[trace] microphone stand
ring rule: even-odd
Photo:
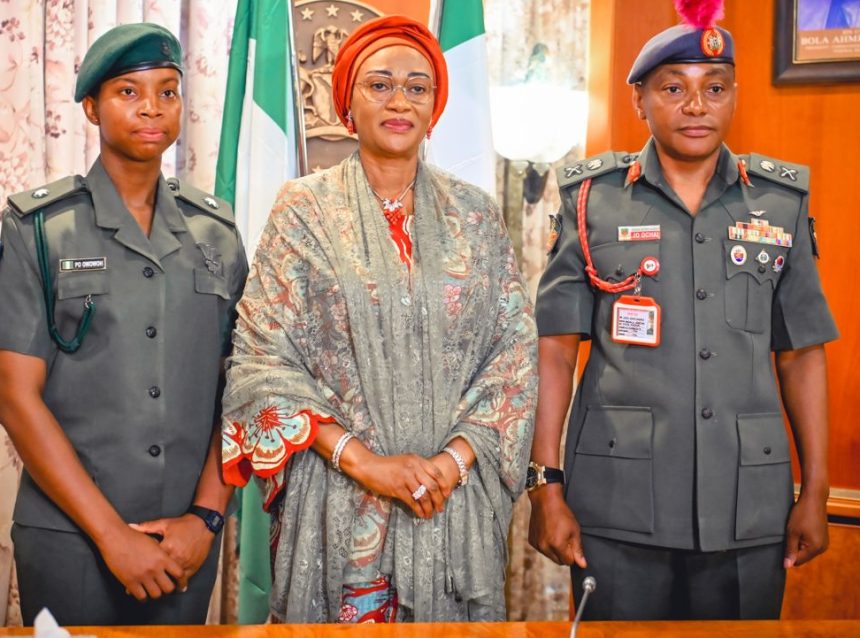
[[[577,610],[570,634],[570,638],[576,638],[578,627],[589,596],[596,588],[596,579],[590,575],[583,579],[583,596]]]

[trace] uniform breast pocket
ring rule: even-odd
[[[59,272],[57,278],[57,300],[65,300],[83,297],[108,294],[110,290],[109,281],[109,274],[107,270],[87,272]]]
[[[627,277],[636,273],[646,258],[655,258],[659,265],[660,253],[660,245],[658,241],[630,241],[628,242],[613,242],[591,247],[592,258],[599,278],[612,282],[622,281]],[[659,272],[652,278],[659,281]],[[644,281],[651,277],[642,277]],[[646,289],[643,294],[648,294]],[[648,285],[644,283],[643,288]]]
[[[725,301],[725,315],[727,323],[733,328],[755,333],[763,333],[770,323],[773,294],[787,260],[788,248],[764,244],[724,240],[724,256],[726,272]]]
[[[215,295],[224,299],[231,299],[229,287],[225,278],[214,274],[205,268],[196,268],[194,272],[195,286],[196,293]]]

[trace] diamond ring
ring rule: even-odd
[[[427,491],[427,487],[422,484],[412,493],[412,498],[417,501],[418,500],[425,495]]]

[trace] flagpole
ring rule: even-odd
[[[431,0],[430,14],[428,18],[428,27],[438,39],[440,34],[443,0]]]
[[[436,37],[438,39],[440,35],[442,10],[443,0],[431,0],[427,26]],[[420,159],[426,162],[428,150],[428,141],[424,140],[421,144],[419,150]]]
[[[293,120],[298,164],[298,171],[301,177],[309,173],[305,132],[304,106],[301,102],[301,89],[295,45],[293,10],[293,0],[289,0],[287,9],[289,24],[289,56],[290,72],[292,79],[293,110],[294,114]]]

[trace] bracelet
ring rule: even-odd
[[[458,451],[451,447],[444,447],[441,451],[450,455],[455,462],[458,468],[460,476],[458,486],[463,486],[467,484],[468,478],[468,470],[465,461]]]
[[[332,467],[339,472],[342,472],[340,465],[340,460],[342,453],[349,441],[356,437],[350,432],[344,432],[337,441],[331,458]]]

